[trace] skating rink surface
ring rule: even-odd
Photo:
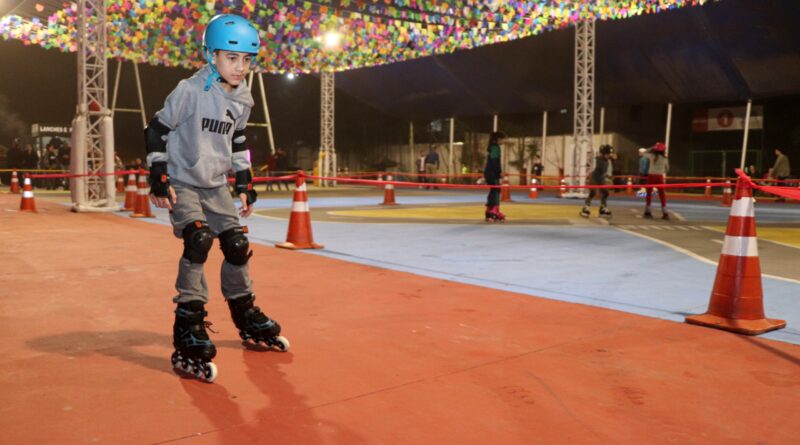
[[[293,347],[288,353],[243,348],[219,291],[220,249],[212,249],[206,270],[212,296],[208,307],[220,376],[213,385],[176,375],[170,368],[173,284],[182,243],[171,235],[164,210],[147,220],[134,220],[123,214],[75,214],[57,200],[37,199],[39,214],[18,213],[19,196],[0,194],[0,333],[3,338],[0,422],[6,444],[93,443],[132,444],[345,444],[715,443],[794,443],[800,432],[795,413],[800,390],[800,285],[791,271],[794,238],[790,226],[799,207],[764,206],[763,219],[776,223],[772,238],[759,243],[766,256],[763,283],[767,315],[788,320],[788,328],[755,338],[682,324],[684,315],[705,311],[716,268],[711,255],[728,210],[700,203],[676,203],[672,208],[687,221],[702,220],[701,229],[641,229],[656,224],[634,219],[635,200],[613,202],[616,219],[493,225],[471,222],[410,222],[359,214],[338,220],[329,211],[374,211],[375,197],[328,197],[311,200],[314,236],[326,249],[294,253],[270,247],[285,238],[287,222],[277,209],[289,207],[287,199],[262,199],[258,204],[260,215],[247,219],[255,254],[250,264],[259,307],[281,323]],[[479,206],[480,196],[439,193],[410,204],[399,197],[402,206]],[[696,248],[680,244],[693,236],[706,242]],[[674,226],[696,227],[676,220]]]

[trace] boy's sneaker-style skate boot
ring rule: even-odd
[[[599,215],[602,217],[612,218],[612,212],[606,207],[601,207],[599,210]]]
[[[275,321],[267,317],[258,307],[253,305],[255,297],[252,293],[247,295],[227,301],[229,306],[234,323],[239,330],[239,334],[243,341],[251,340],[255,344],[263,343],[267,346],[274,346],[283,351],[287,351],[290,346],[289,341],[284,337],[279,335],[281,331],[280,325]]]
[[[670,220],[669,212],[665,209],[662,209],[662,220]]]
[[[643,216],[644,218],[648,219],[652,219],[653,217],[652,212],[651,214],[650,208],[646,208],[644,213]]]
[[[586,206],[584,206],[580,212],[580,216],[588,218],[591,215],[590,208]]]
[[[492,213],[491,212],[491,206],[487,205],[486,205],[485,212],[485,221],[488,222],[492,222],[494,218]]]
[[[207,313],[204,309],[204,303],[197,301],[186,303],[180,303],[175,311],[175,320],[173,330],[173,343],[175,350],[171,359],[174,368],[182,370],[208,382],[213,382],[217,375],[217,368],[211,361],[216,355],[216,349],[206,331],[206,323],[204,319]]]

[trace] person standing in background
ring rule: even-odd
[[[648,159],[648,167],[647,184],[664,184],[666,175],[669,169],[669,163],[666,154],[666,147],[662,142],[657,142],[646,155]],[[656,189],[660,199],[662,212],[662,219],[669,220],[669,214],[667,208],[665,189]],[[650,210],[653,187],[646,187],[646,206],[644,214],[644,218],[652,219],[653,217]]]
[[[782,182],[789,179],[791,172],[789,158],[783,153],[781,149],[777,148],[774,151],[776,158],[775,162],[772,168],[771,179],[778,180],[772,185],[781,186],[789,185]],[[785,202],[784,198],[780,197],[775,200],[775,202]]]

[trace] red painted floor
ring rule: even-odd
[[[247,350],[241,345],[218,289],[221,254],[215,247],[206,266],[213,295],[208,309],[216,331],[218,378],[213,385],[175,375],[170,365],[174,275],[182,247],[169,228],[112,215],[71,213],[63,206],[38,200],[39,214],[18,214],[19,196],[0,194],[0,423],[3,444],[143,444],[166,443],[209,444],[452,444],[615,443],[795,443],[800,433],[796,406],[800,396],[800,347],[602,309],[535,298],[255,245],[251,268],[259,306],[281,323],[293,347],[289,353]]]

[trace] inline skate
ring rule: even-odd
[[[248,295],[234,299],[228,300],[229,307],[234,324],[239,330],[239,335],[244,342],[250,341],[255,344],[263,343],[269,347],[275,347],[279,350],[284,352],[288,350],[290,346],[288,339],[279,335],[281,331],[280,325],[275,321],[269,318],[262,312],[258,306],[253,305],[255,297],[252,293]]]
[[[506,216],[499,210],[499,206],[493,206],[487,210],[486,215],[486,222],[493,222],[497,221],[501,222],[505,222]]]
[[[186,303],[180,303],[175,311],[175,320],[173,330],[173,343],[175,350],[172,355],[171,360],[174,369],[179,369],[196,377],[210,383],[214,381],[217,375],[217,368],[211,361],[216,355],[216,349],[206,331],[207,324],[204,320],[207,313],[204,309],[204,303],[197,301]]]

